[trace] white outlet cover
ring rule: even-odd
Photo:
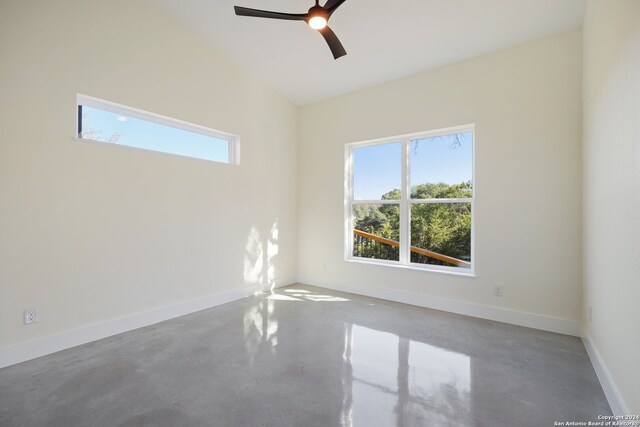
[[[24,324],[26,325],[38,322],[39,318],[37,309],[25,309],[24,312]]]

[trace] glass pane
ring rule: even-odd
[[[411,262],[415,263],[470,268],[471,256],[471,203],[418,203],[411,205]]]
[[[229,163],[229,141],[160,124],[102,110],[82,105],[81,114],[81,127],[80,138],[179,155],[220,162]]]
[[[354,200],[363,200],[400,199],[401,177],[401,143],[391,143],[379,145],[356,148],[353,151],[353,181]]]
[[[472,197],[473,132],[466,132],[441,136],[425,138],[411,141],[410,150],[411,171],[410,175],[411,199],[450,198],[463,198]]]
[[[357,204],[353,206],[353,256],[357,257],[388,260],[399,261],[399,204]]]

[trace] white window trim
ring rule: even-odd
[[[475,220],[476,216],[475,203],[477,188],[475,173],[475,123],[429,131],[373,140],[345,144],[344,209],[344,251],[345,261],[371,265],[387,266],[413,270],[438,272],[472,277],[476,277],[475,234]],[[413,140],[441,136],[465,132],[472,132],[472,178],[473,186],[471,198],[448,199],[410,199],[410,142]],[[410,205],[422,203],[457,203],[471,203],[471,268],[465,268],[435,265],[410,263]],[[391,143],[400,143],[402,156],[401,183],[401,200],[353,200],[353,155],[354,149],[370,146],[381,145]],[[353,256],[353,208],[354,204],[396,204],[400,206],[400,238],[399,261],[382,260],[357,257]]]
[[[108,144],[126,148],[153,152],[168,155],[208,161],[221,164],[240,165],[240,140],[239,136],[229,133],[209,128],[177,119],[123,105],[82,94],[77,94],[76,109],[76,122],[74,139],[87,142],[92,142]],[[112,144],[87,138],[81,138],[78,133],[79,127],[78,106],[81,105],[137,119],[170,127],[227,141],[228,142],[229,162],[222,162],[197,158],[178,154],[135,147],[119,144]]]

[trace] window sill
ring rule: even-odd
[[[239,163],[217,161],[203,158],[184,155],[154,150],[150,149],[115,143],[85,138],[80,138],[76,136],[73,136],[69,138],[74,141],[92,144],[98,144],[106,146],[112,146],[140,152],[153,153],[154,155],[167,156],[184,159],[189,159],[201,162],[213,163],[218,165],[231,166],[239,166]]]
[[[423,267],[418,265],[406,265],[392,262],[372,261],[367,259],[351,257],[347,257],[345,261],[353,263],[370,265],[374,266],[389,267],[393,268],[417,271],[438,273],[459,276],[476,278],[476,274],[473,270],[468,272],[449,269],[441,268],[435,268],[432,266],[426,267],[428,266]]]

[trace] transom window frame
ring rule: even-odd
[[[237,135],[213,129],[181,120],[131,107],[94,97],[78,93],[76,96],[76,130],[74,139],[84,142],[112,145],[128,149],[138,150],[210,162],[223,165],[240,165],[240,137]],[[118,144],[82,137],[81,106],[85,106],[116,114],[182,130],[184,131],[211,137],[222,140],[227,141],[228,145],[228,162],[224,162],[163,151],[137,147],[125,144]]]
[[[406,269],[435,272],[476,277],[475,236],[475,203],[477,188],[476,183],[475,168],[475,123],[379,139],[349,143],[345,144],[344,209],[344,261],[366,264],[387,266]],[[411,199],[411,185],[410,181],[411,171],[410,159],[411,141],[423,139],[462,133],[471,132],[472,152],[472,197],[468,198],[434,199]],[[423,203],[471,203],[471,264],[470,268],[425,264],[412,263],[410,254],[411,230],[411,205]],[[393,200],[354,200],[354,151],[358,148],[388,144],[401,143],[401,198]],[[353,255],[353,232],[354,222],[353,207],[358,204],[367,205],[399,205],[400,209],[400,234],[399,261],[359,257]]]

